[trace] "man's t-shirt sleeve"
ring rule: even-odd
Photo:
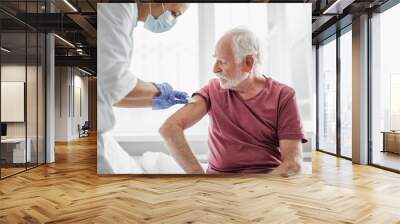
[[[211,80],[210,82],[198,91],[192,94],[192,97],[196,95],[198,95],[202,97],[206,102],[207,106],[207,111],[209,110],[211,106],[210,95],[210,90]]]
[[[279,140],[288,139],[301,139],[302,143],[306,143],[307,141],[303,131],[301,118],[299,110],[297,104],[295,95],[295,91],[289,87],[289,90],[285,91],[282,93],[278,108],[278,136]]]

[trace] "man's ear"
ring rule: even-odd
[[[252,55],[248,55],[245,57],[244,64],[244,68],[245,72],[250,72],[253,68],[255,64],[255,61],[253,56]]]

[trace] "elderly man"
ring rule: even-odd
[[[229,31],[218,41],[215,51],[216,60],[213,70],[218,78],[212,80],[192,97],[192,101],[173,114],[162,126],[159,131],[166,142],[172,155],[186,173],[195,174],[200,174],[204,172],[185,139],[183,131],[193,125],[208,113],[210,117],[209,138],[209,149],[207,174],[232,173],[269,173],[284,176],[289,176],[297,173],[301,170],[302,150],[301,143],[306,142],[302,128],[301,120],[295,97],[295,91],[288,86],[263,75],[257,71],[260,61],[260,48],[256,36],[249,30],[236,28]]]

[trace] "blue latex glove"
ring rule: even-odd
[[[188,103],[188,94],[185,92],[178,91],[174,90],[173,89],[168,83],[164,83],[160,84],[152,83],[160,90],[161,94],[152,98],[152,109],[155,110],[165,109],[170,107],[176,104],[184,104]]]

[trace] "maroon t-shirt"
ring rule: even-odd
[[[222,89],[218,79],[211,79],[208,84],[195,94],[199,95],[204,98],[208,106],[208,115],[210,116],[209,137],[208,169],[206,173],[218,173],[222,172],[237,173],[266,173],[270,171],[281,163],[281,155],[279,147],[279,140],[284,139],[301,139],[303,143],[308,142],[305,139],[300,115],[295,98],[295,92],[291,87],[266,77],[265,84],[265,88],[252,98],[244,100],[237,92],[230,90]]]

